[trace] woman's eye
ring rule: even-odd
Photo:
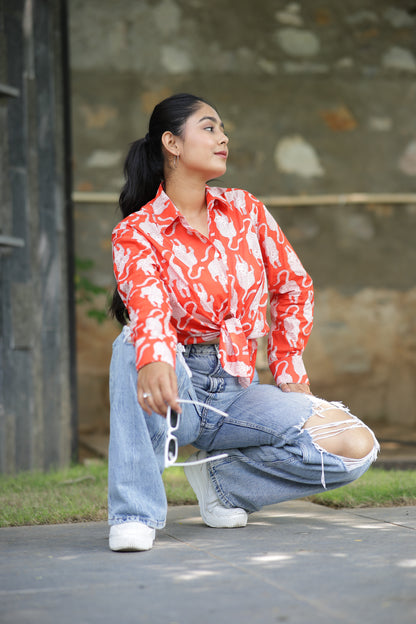
[[[209,126],[204,129],[207,130],[208,130],[212,132],[214,129],[214,127],[213,126]]]

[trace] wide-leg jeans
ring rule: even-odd
[[[363,460],[352,462],[323,450],[314,440],[304,425],[314,411],[314,404],[309,394],[282,392],[277,386],[259,384],[257,375],[247,388],[242,387],[237,379],[225,372],[221,366],[216,345],[179,345],[176,366],[179,398],[202,402],[228,413],[227,417],[219,415],[205,407],[183,404],[181,422],[176,435],[181,446],[191,444],[213,455],[226,451],[228,457],[207,463],[211,480],[221,503],[226,507],[240,507],[251,513],[267,505],[310,495],[347,484],[362,475],[376,458],[378,445],[374,438],[374,450]],[[110,370],[110,434],[109,457],[109,524],[115,524],[128,521],[140,521],[155,529],[163,528],[166,519],[167,503],[162,477],[167,426],[165,418],[157,414],[147,415],[137,401],[137,376],[134,347],[128,340],[128,332],[122,332],[114,342]]]

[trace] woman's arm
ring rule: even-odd
[[[264,205],[259,202],[258,211],[258,234],[267,275],[270,298],[271,327],[269,335],[268,348],[269,365],[277,384],[285,391],[305,392],[307,388],[308,378],[302,359],[302,355],[310,334],[313,322],[313,283],[284,234]]]
[[[170,323],[171,311],[168,294],[160,275],[157,260],[151,246],[143,235],[125,222],[121,222],[115,229],[112,235],[114,272],[119,293],[128,312],[130,321],[129,326],[131,340],[136,350],[136,366],[138,370],[138,400],[143,409],[148,413],[155,411],[163,415],[166,413],[166,403],[179,412],[181,408],[177,402],[177,392],[175,368],[177,337],[175,330]]]

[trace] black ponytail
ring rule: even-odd
[[[145,137],[131,144],[124,166],[125,183],[120,194],[119,203],[122,219],[137,211],[155,197],[159,186],[164,177],[164,158],[162,150],[162,136],[164,132],[169,131],[176,136],[181,136],[187,118],[194,113],[202,103],[209,103],[203,99],[190,94],[183,93],[174,95],[160,102],[154,109],[149,121],[149,130]],[[116,288],[114,292],[109,311],[111,316],[115,318],[124,326],[129,320],[127,311]]]
[[[123,219],[125,218],[153,199],[163,178],[163,157],[160,148],[160,154],[154,155],[148,135],[144,138],[138,140],[131,144],[124,166],[125,184],[121,191],[119,201],[119,205]]]

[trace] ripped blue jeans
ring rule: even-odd
[[[325,424],[325,411],[341,404],[331,404],[306,394],[282,392],[277,386],[259,384],[257,374],[249,387],[243,388],[236,379],[221,369],[217,345],[189,345],[178,349],[176,368],[179,398],[201,401],[229,414],[225,417],[203,407],[183,404],[180,429],[176,432],[180,446],[191,444],[212,454],[227,452],[227,457],[207,464],[211,479],[218,496],[224,506],[244,508],[248,512],[253,512],[267,505],[307,496],[352,482],[366,471],[377,456],[378,444],[374,436],[374,448],[365,458],[352,460],[331,454],[320,447],[319,440],[350,428],[367,426],[346,411],[346,420],[332,425]],[[136,396],[137,377],[134,348],[124,331],[114,342],[110,373],[110,404],[111,408],[109,462],[109,524],[115,524],[128,521],[139,521],[159,530],[165,525],[167,505],[162,478],[167,421],[156,413],[149,416],[141,409]],[[322,416],[322,424],[309,430],[303,426],[314,413]]]

